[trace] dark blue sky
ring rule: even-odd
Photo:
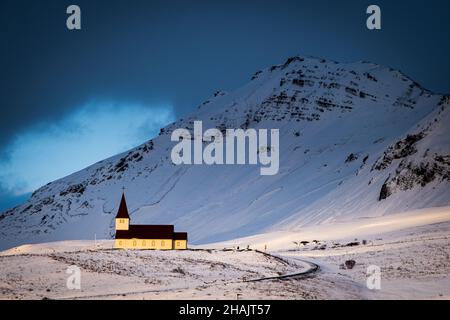
[[[222,1],[153,1],[73,0],[37,1],[7,0],[1,2],[0,21],[1,49],[0,72],[1,103],[0,150],[0,210],[17,202],[17,198],[42,184],[150,138],[160,126],[192,110],[216,90],[232,90],[247,82],[254,72],[264,67],[283,62],[286,58],[297,54],[318,56],[339,61],[367,60],[400,69],[425,87],[435,92],[450,93],[450,45],[448,40],[450,35],[449,1],[368,1],[358,0],[336,1],[329,0],[297,1],[232,0]],[[369,4],[378,4],[382,10],[382,31],[370,31],[365,28],[366,9]],[[77,3],[82,9],[82,31],[66,30],[66,6]],[[104,120],[101,125],[112,130],[98,131],[90,146],[74,142],[85,141],[87,132],[95,131],[86,115],[91,113]],[[120,126],[122,122],[136,123],[140,119],[158,119],[148,125],[139,124],[139,128],[124,132],[130,126]],[[64,148],[77,151],[70,164],[54,154],[67,152]],[[125,138],[114,145],[107,144],[108,140],[118,140],[114,134],[118,132]],[[103,145],[97,154],[91,150]]]

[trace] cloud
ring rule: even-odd
[[[158,106],[150,107],[138,104],[93,101],[82,106],[59,121],[55,123],[42,122],[31,127],[17,135],[3,148],[0,160],[0,187],[15,195],[21,195],[32,191],[47,183],[82,169],[94,163],[103,159],[125,151],[150,139],[158,133],[159,129],[175,120],[174,112],[171,106]]]

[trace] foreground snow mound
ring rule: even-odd
[[[95,244],[86,242],[81,245],[76,241],[66,241],[62,243],[51,243],[28,246],[25,254],[19,250],[0,256],[2,267],[0,271],[0,299],[180,299],[235,299],[240,296],[253,299],[276,298],[323,298],[326,290],[317,290],[317,280],[308,281],[302,284],[285,282],[266,283],[249,281],[269,277],[275,277],[305,271],[305,265],[299,265],[262,253],[249,250],[194,250],[172,251],[137,250],[115,250],[111,248],[94,248]],[[68,287],[67,282],[70,275],[67,271],[75,267],[79,270],[80,280],[78,288]],[[342,286],[350,285],[350,291],[340,294],[348,298],[359,298],[360,290],[352,287],[352,282],[342,278]]]
[[[120,198],[121,188],[125,185],[133,223],[160,224],[175,224],[177,229],[189,232],[190,241],[201,243],[230,239],[273,230],[294,230],[300,227],[355,218],[380,216],[409,210],[450,205],[449,154],[449,97],[431,93],[398,71],[371,63],[361,62],[349,64],[304,57],[294,57],[281,64],[257,72],[247,85],[231,93],[217,92],[190,115],[162,129],[159,136],[127,152],[105,160],[38,189],[26,203],[3,213],[0,217],[0,246],[4,248],[25,243],[70,239],[112,238],[114,231],[114,218]],[[170,134],[177,128],[192,129],[194,120],[203,120],[203,128],[255,128],[280,129],[280,170],[276,176],[261,176],[257,165],[237,166],[176,166],[171,163],[170,153],[174,143],[170,141]]]

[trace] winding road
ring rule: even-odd
[[[270,280],[283,280],[287,279],[307,277],[312,275],[320,271],[320,266],[314,263],[307,261],[299,259],[292,259],[295,260],[295,265],[298,265],[299,263],[303,264],[303,270],[298,272],[292,273],[276,276],[260,278],[254,279],[246,280],[243,282],[254,282]],[[265,255],[287,264],[293,264],[289,261],[290,259],[272,254],[257,250],[254,251]]]

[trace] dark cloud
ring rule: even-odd
[[[448,35],[450,30],[447,14],[450,6],[448,1],[431,1],[425,5],[420,1],[379,1],[383,16],[383,31],[371,33],[364,29],[366,1],[260,1],[126,1],[102,0],[76,1],[82,9],[82,30],[73,32],[65,28],[65,8],[74,1],[38,1],[8,0],[2,2],[0,25],[2,57],[0,63],[1,109],[0,143],[4,143],[15,132],[40,118],[55,119],[94,96],[149,102],[171,99],[179,115],[191,109],[214,90],[223,87],[230,89],[242,84],[255,69],[283,60],[286,56],[298,53],[317,55],[342,60],[367,59],[401,68],[431,89],[438,91],[450,91],[447,75],[450,71]]]

